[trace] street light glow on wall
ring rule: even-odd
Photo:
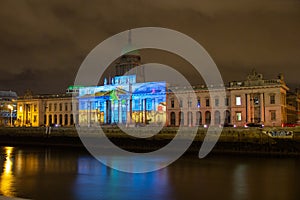
[[[8,109],[10,109],[10,126],[13,126],[12,122],[12,118],[13,106],[12,105],[8,105]]]

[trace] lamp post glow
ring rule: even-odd
[[[12,118],[13,106],[12,105],[8,105],[8,109],[10,109],[10,126],[12,127],[13,126],[12,122]]]

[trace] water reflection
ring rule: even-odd
[[[3,171],[1,175],[0,182],[0,190],[3,195],[12,197],[13,196],[15,195],[14,188],[14,176],[12,172],[13,164],[12,157],[12,153],[14,149],[13,147],[4,147],[4,158]]]
[[[243,164],[239,164],[241,165],[237,165],[234,171],[233,176],[233,199],[241,200],[243,199],[247,199],[247,186],[248,188],[247,181],[247,166]]]
[[[154,172],[142,174],[130,174],[117,171],[103,165],[82,149],[71,148],[27,147],[0,147],[0,195],[13,196],[37,200],[58,199],[71,200],[116,199],[146,199],[167,200],[176,199],[180,200],[191,199],[284,199],[300,199],[300,192],[299,188],[300,176],[299,166],[300,162],[299,158],[260,158],[244,156],[235,157],[231,156],[214,156],[203,159],[185,156],[167,168]],[[119,162],[112,159],[112,162]]]
[[[138,174],[131,174],[118,171],[107,167],[101,164],[96,160],[89,157],[83,157],[78,160],[78,173],[76,181],[74,185],[74,191],[76,198],[74,199],[95,199],[96,196],[100,199],[132,199],[130,200],[139,199],[137,200],[144,199],[172,199],[172,189],[169,180],[168,168],[154,172]]]

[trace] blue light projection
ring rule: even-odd
[[[135,81],[136,77],[135,75],[123,76],[114,78],[113,84],[101,86],[79,88],[79,124],[82,126],[92,126],[102,124],[112,124],[117,123],[121,124],[142,123],[148,124],[157,123],[157,124],[164,123],[166,119],[166,82],[154,82],[136,83]]]

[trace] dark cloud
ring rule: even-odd
[[[133,28],[147,26],[158,26],[178,30],[194,38],[206,49],[218,65],[225,80],[242,79],[253,67],[262,72],[269,78],[275,78],[280,71],[285,74],[287,82],[294,87],[299,85],[298,79],[300,72],[300,38],[300,0],[245,0],[241,1],[233,0],[198,1],[192,0],[181,1],[171,0],[160,1],[156,0],[149,1],[131,0],[126,1],[116,0],[94,0],[90,1],[80,0],[51,0],[47,1],[25,0],[2,0],[0,10],[0,90],[11,89],[23,94],[25,89],[29,88],[38,93],[63,92],[66,87],[73,82],[76,72],[84,58],[95,46],[108,37],[119,32]],[[197,82],[197,78],[193,76],[192,71],[186,70],[186,76],[190,76],[193,82]],[[144,62],[154,60],[150,56],[144,55]],[[164,58],[154,53],[155,59],[164,61]]]

